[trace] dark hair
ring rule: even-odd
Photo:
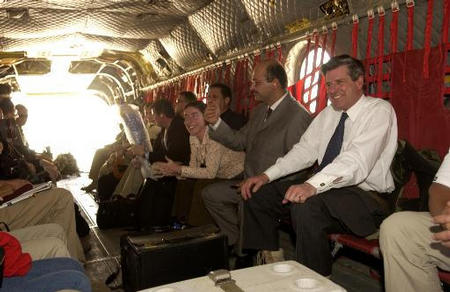
[[[5,83],[1,83],[3,84],[0,84],[0,95],[7,95],[9,96],[11,94],[12,90],[10,85]]]
[[[231,103],[232,97],[232,92],[229,86],[226,85],[222,83],[212,83],[209,88],[219,88],[222,96],[224,98],[228,97],[230,99],[230,103]]]
[[[270,82],[274,80],[272,79],[277,79],[281,85],[282,89],[286,89],[287,87],[287,75],[285,70],[281,63],[275,60],[270,60],[267,64],[265,70],[266,68],[266,81]]]
[[[159,115],[162,114],[169,118],[173,118],[175,115],[174,109],[171,103],[166,99],[162,98],[163,99],[159,99],[153,103],[151,108],[153,109],[155,113]]]
[[[203,102],[199,101],[194,101],[196,102],[191,102],[186,105],[184,109],[186,109],[190,107],[193,107],[197,109],[201,112],[203,113],[205,112],[206,106]]]
[[[10,98],[2,97],[4,98],[0,98],[0,108],[2,111],[4,115],[6,115],[12,113],[14,114],[15,113],[15,109],[14,105],[11,100]]]
[[[189,103],[197,101],[197,97],[196,96],[193,92],[187,91],[183,91],[178,94],[182,96],[183,96],[186,101],[186,103]]]
[[[321,66],[321,72],[325,75],[328,71],[333,70],[341,66],[347,66],[349,75],[354,82],[361,76],[365,77],[364,76],[364,72],[365,72],[363,63],[359,60],[348,55],[345,54],[343,55],[336,56],[332,58],[326,63]]]

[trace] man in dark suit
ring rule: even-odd
[[[179,93],[177,98],[175,101],[175,114],[178,116],[182,117],[182,119],[184,119],[183,114],[184,109],[187,104],[197,101],[197,97],[196,97],[195,93],[188,91],[183,91]]]
[[[297,236],[296,245],[296,260],[326,277],[331,275],[332,259],[327,234],[332,233],[352,233],[362,237],[374,233],[389,211],[389,193],[395,188],[390,168],[397,146],[397,126],[395,113],[391,105],[382,99],[369,97],[363,94],[364,68],[361,62],[347,55],[332,57],[321,69],[325,77],[328,97],[332,104],[319,113],[299,141],[287,154],[257,176],[249,178],[241,185],[241,195],[245,201],[244,206],[243,244],[245,248],[264,250],[276,250],[278,246],[277,220],[285,204],[290,203],[292,223]],[[277,179],[313,165],[316,161],[320,164],[314,175],[305,182],[300,184],[278,181]]]
[[[220,117],[220,108],[212,104],[208,104],[205,114],[205,118],[210,124],[209,136],[234,151],[245,151],[246,155],[244,163],[244,177],[250,177],[261,172],[274,163],[277,158],[285,155],[299,139],[310,123],[311,118],[307,111],[288,93],[286,72],[281,64],[273,60],[268,60],[257,65],[254,71],[252,88],[255,94],[255,99],[262,102],[255,107],[247,124],[238,131],[232,129]],[[242,201],[238,193],[231,187],[240,183],[240,181],[232,180],[210,185],[203,190],[202,194],[206,207],[221,230],[228,238],[229,246],[239,244],[240,232],[238,209]],[[284,179],[293,179],[298,178],[295,174]]]
[[[220,83],[213,83],[209,88],[207,99],[208,104],[214,103],[220,110],[220,117],[230,128],[234,130],[238,130],[244,126],[246,122],[246,120],[244,116],[231,110],[232,94],[231,89],[227,85]]]
[[[153,145],[153,152],[145,153],[151,164],[161,161],[166,162],[166,157],[172,160],[185,165],[189,163],[190,154],[189,135],[184,124],[183,120],[180,116],[175,114],[172,104],[167,99],[161,99],[153,102],[152,109],[156,123],[162,128]],[[163,177],[156,180],[148,178],[140,195],[138,205],[138,214],[141,227],[165,226],[169,224],[170,216],[175,193],[175,189],[177,181],[176,177]],[[136,146],[135,155],[144,155],[143,148]]]

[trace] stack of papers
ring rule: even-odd
[[[51,188],[52,188],[52,183],[50,180],[49,182],[43,183],[36,185],[33,186],[33,189],[27,191],[13,199],[6,202],[0,205],[0,208],[4,208],[12,205],[16,203],[29,198],[35,194],[39,192],[47,190]]]

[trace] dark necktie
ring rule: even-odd
[[[270,116],[273,111],[270,107],[269,107],[266,112],[265,119],[264,117],[264,122],[266,122]]]
[[[341,116],[340,120],[327,146],[325,153],[321,162],[321,163],[316,171],[317,172],[321,171],[322,169],[330,163],[337,157],[340,152],[342,146],[345,126],[345,120],[346,120],[348,116],[346,112],[343,112]]]

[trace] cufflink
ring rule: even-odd
[[[325,183],[320,183],[320,185],[321,187],[325,186]]]

